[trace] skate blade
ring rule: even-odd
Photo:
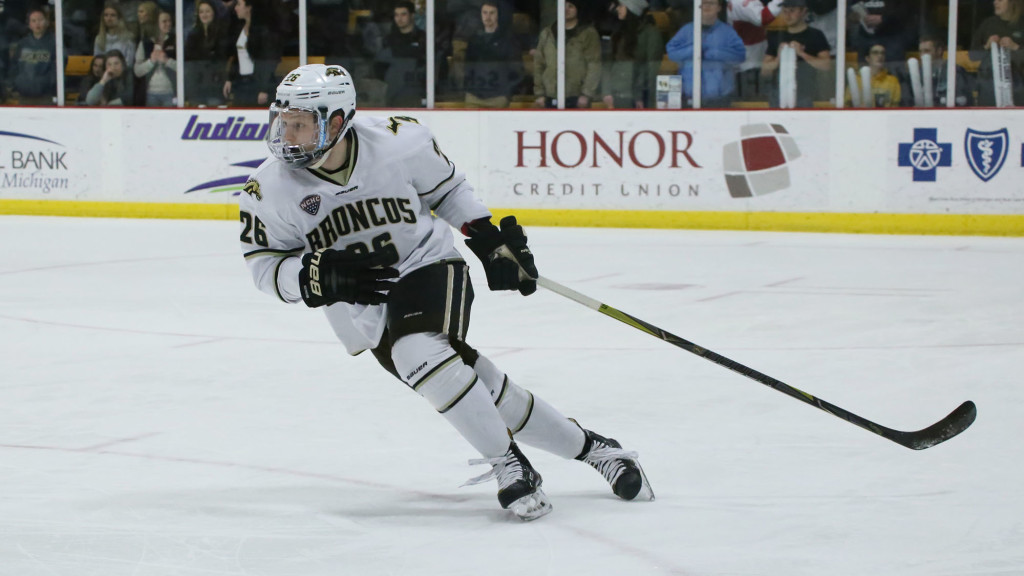
[[[511,503],[508,508],[512,512],[523,521],[530,521],[541,517],[551,512],[553,508],[543,491],[539,489],[535,493],[526,495]]]
[[[638,468],[640,472],[642,480],[642,488],[634,499],[635,500],[655,501],[655,496],[644,471],[642,467],[637,463]]]

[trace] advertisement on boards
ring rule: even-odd
[[[800,210],[823,211],[830,210],[828,121],[826,116],[810,116],[708,112],[700,113],[632,113],[628,112],[566,113],[556,116],[548,112],[491,114],[481,118],[481,134],[487,134],[480,146],[481,189],[490,205],[514,208],[653,210],[685,211],[696,210]]]
[[[0,125],[0,199],[51,200],[91,199],[104,185],[104,176],[99,169],[103,165],[104,149],[103,139],[112,132],[119,133],[120,125],[112,127],[103,124],[97,114],[84,119],[72,113],[49,109],[26,109],[17,114],[5,114]]]
[[[126,161],[124,186],[137,191],[140,201],[204,203],[232,203],[241,190],[250,173],[270,155],[263,140],[269,127],[267,113],[259,110],[168,110],[148,112],[134,110],[126,112],[124,123],[127,142],[124,151]]]
[[[968,113],[929,114],[915,113],[890,116],[891,121],[887,127],[889,151],[887,165],[889,192],[885,208],[894,211],[915,211],[924,213],[997,214],[1024,214],[1024,187],[1020,186],[1024,173],[1024,116],[1006,111],[973,110]]]

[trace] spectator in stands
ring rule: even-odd
[[[196,9],[196,21],[186,40],[185,49],[185,84],[186,100],[190,105],[207,106],[219,106],[225,103],[223,93],[224,79],[224,62],[227,56],[228,39],[225,25],[216,16],[215,0],[200,0]]]
[[[97,22],[93,22],[92,17],[99,18],[99,13],[92,0],[63,0],[63,16],[62,21],[64,48],[64,55],[87,55],[92,54],[92,36],[91,32],[96,26]]]
[[[743,62],[746,56],[746,50],[742,40],[734,28],[718,18],[722,8],[720,0],[701,0],[702,50],[701,96],[702,106],[711,108],[728,106],[731,102],[735,88],[734,80],[736,67]],[[669,42],[667,48],[669,58],[679,64],[683,80],[684,96],[692,100],[694,83],[693,73],[694,29],[693,22],[683,26]]]
[[[824,34],[819,30],[809,27],[806,20],[808,10],[806,0],[783,0],[781,13],[787,28],[780,32],[769,35],[769,42],[765,57],[762,63],[762,78],[774,77],[780,65],[779,53],[781,45],[788,45],[795,50],[797,57],[796,79],[797,83],[797,106],[803,108],[812,107],[817,93],[818,73],[830,71],[832,66],[830,55],[830,48]],[[778,106],[778,90],[772,90],[771,100],[772,106]]]
[[[30,33],[17,42],[11,55],[13,89],[18,95],[19,104],[42,105],[55,103],[57,72],[57,61],[55,37],[51,31],[49,16],[43,8],[33,8],[28,11],[28,24]]]
[[[6,101],[6,78],[8,66],[8,60],[10,51],[7,36],[6,27],[0,23],[0,106]]]
[[[308,54],[323,55],[329,63],[335,62],[352,57],[348,29],[348,25],[352,7],[349,1],[323,0],[307,1],[307,20]],[[350,73],[355,74],[350,67]]]
[[[915,22],[910,16],[910,3],[905,0],[864,0],[852,4],[849,11],[849,22],[855,25],[850,37],[850,48],[860,54],[865,54],[874,45],[882,43],[891,62],[904,62],[907,47],[916,44]]]
[[[274,75],[280,56],[277,39],[267,20],[271,14],[265,3],[260,0],[235,0],[235,13],[238,19],[228,36],[229,41],[234,42],[234,49],[230,51],[228,63],[229,75],[223,86],[223,95],[225,99],[233,98],[233,107],[250,107],[263,106],[269,104],[269,95],[274,93],[278,79]]]
[[[500,11],[498,0],[484,0],[480,8],[480,18],[483,28],[468,43],[466,54],[465,83],[465,100],[467,106],[477,108],[507,108],[513,93],[522,79],[521,52],[508,27],[502,26],[499,21]]]
[[[127,28],[134,33],[137,29],[138,25],[138,8],[142,0],[106,0],[108,5],[115,5],[121,14]]]
[[[119,51],[127,60],[127,66],[133,65],[136,46],[134,37],[127,27],[120,9],[115,3],[109,3],[104,7],[98,33],[94,42],[93,55],[106,54],[113,50]]]
[[[919,43],[919,50],[922,60],[925,55],[931,56],[932,66],[930,71],[932,78],[932,84],[935,105],[941,107],[947,106],[947,99],[948,85],[947,78],[948,70],[946,60],[946,46],[945,35],[926,33],[921,35]],[[974,82],[963,67],[956,65],[956,106],[971,106],[975,105],[973,91]],[[913,94],[904,90],[904,105],[909,106],[913,105]],[[922,75],[930,72],[922,68]]]
[[[727,4],[727,22],[731,24],[743,42],[745,49],[745,60],[738,66],[736,96],[740,98],[752,98],[761,94],[760,85],[760,70],[767,48],[767,27],[774,21],[781,11],[780,0],[772,0],[765,2],[761,0],[729,0]]]
[[[145,39],[153,38],[157,35],[158,29],[158,17],[159,9],[155,1],[147,0],[138,5],[136,12],[137,16],[137,20],[135,28],[135,38],[140,43]]]
[[[91,88],[101,80],[105,71],[105,67],[106,55],[94,55],[91,60],[89,73],[81,79],[78,89],[76,104],[81,105],[86,105],[86,97]]]
[[[134,73],[137,78],[144,79],[145,106],[150,107],[171,107],[175,105],[176,97],[177,62],[176,58],[175,39],[173,31],[173,18],[169,12],[161,11],[157,17],[158,26],[155,37],[140,40],[134,66]]]
[[[979,104],[983,106],[994,106],[996,102],[990,49],[993,44],[1006,48],[1010,53],[1014,104],[1018,106],[1024,105],[1024,28],[1024,0],[993,0],[994,14],[982,21],[972,36],[970,56],[972,60],[980,60],[981,64],[978,71],[979,85]]]
[[[133,106],[133,91],[125,57],[119,50],[115,49],[106,54],[105,71],[99,82],[90,89],[86,96],[86,104],[90,106]]]
[[[901,87],[897,78],[889,72],[886,66],[886,50],[884,45],[879,43],[870,46],[867,52],[861,56],[861,60],[870,70],[870,88],[873,101],[873,106],[878,108],[897,107],[901,106]],[[847,86],[846,101],[848,105],[852,103],[851,89],[863,90],[859,85],[857,86]]]
[[[601,48],[600,39],[595,28],[581,20],[575,0],[565,0],[565,108],[589,108],[592,100],[597,96],[601,77]],[[534,57],[534,90],[536,107],[557,108],[557,51],[558,21],[541,31]]]
[[[136,52],[132,55],[133,67],[139,63],[141,57],[139,52],[145,42],[152,44],[152,40],[159,35],[157,20],[159,9],[155,1],[145,0],[137,4],[135,12],[138,18],[134,24],[128,24],[133,33],[136,43]],[[134,102],[141,104],[146,102],[146,78],[132,74],[134,94]]]
[[[831,48],[831,52],[834,56],[834,51],[838,43],[838,21],[837,0],[808,0],[808,25],[821,31],[825,36]]]
[[[426,33],[416,27],[414,22],[415,8],[412,2],[403,0],[396,4],[393,11],[393,24],[390,31],[384,40],[384,47],[377,58],[386,68],[384,79],[387,84],[386,95],[387,106],[400,107],[420,107],[425,105],[426,91]]]
[[[619,0],[615,8],[619,24],[611,36],[611,62],[604,80],[604,102],[608,108],[654,108],[656,104],[656,80],[664,52],[663,39],[648,11],[647,0]]]

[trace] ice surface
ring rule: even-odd
[[[910,451],[552,293],[491,294],[480,277],[470,341],[523,384],[584,424],[638,452],[659,499],[651,503],[620,502],[593,469],[525,448],[544,478],[555,512],[525,525],[498,508],[494,485],[458,487],[480,471],[465,464],[477,455],[425,402],[379,369],[370,354],[349,358],[318,312],[277,302],[254,289],[237,248],[237,223],[5,217],[0,219],[0,496],[0,576],[385,575],[809,575],[963,576],[1024,574],[1024,385],[1024,239],[541,228],[527,230],[543,275],[886,426],[907,430],[925,427],[969,398],[978,403],[979,421],[961,436],[924,452]]]

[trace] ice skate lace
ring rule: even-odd
[[[466,481],[462,486],[469,486],[483,483],[495,478],[497,478],[499,490],[506,488],[523,476],[523,470],[518,458],[511,454],[507,454],[504,456],[492,458],[475,459],[469,460],[469,465],[476,465],[487,464],[492,467],[490,471]]]
[[[591,450],[584,459],[589,464],[599,471],[606,479],[613,486],[623,472],[627,469],[624,460],[634,460],[638,457],[638,453],[634,451],[627,451],[620,448],[616,448],[602,444],[602,446]]]

